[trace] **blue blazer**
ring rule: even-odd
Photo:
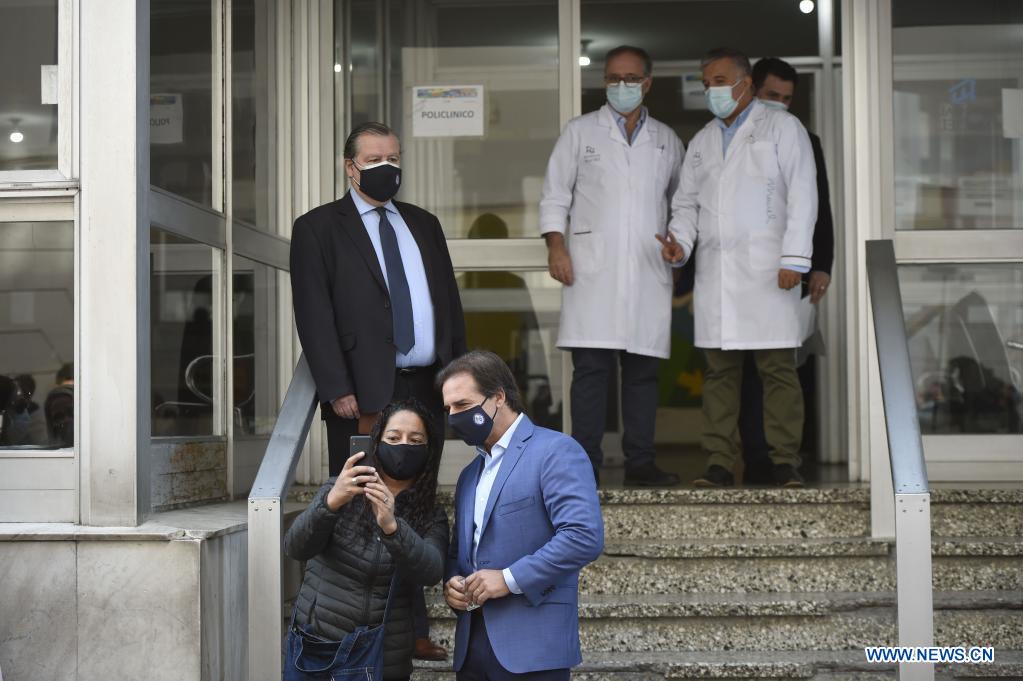
[[[481,610],[495,655],[506,670],[521,673],[573,667],[581,662],[578,626],[578,579],[581,568],[598,558],[603,549],[604,530],[592,467],[582,447],[567,435],[536,426],[524,415],[502,459],[485,511],[477,558],[477,569],[509,569],[523,593],[486,602]],[[455,526],[447,563],[445,581],[456,575],[467,576],[474,572],[472,564],[473,521],[476,485],[484,463],[479,456],[461,472],[456,489]],[[453,669],[460,670],[465,661],[470,627],[470,613],[458,612]]]

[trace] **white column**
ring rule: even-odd
[[[859,467],[853,474],[871,483],[871,533],[876,537],[894,537],[894,501],[877,362],[865,272],[865,240],[892,237],[894,225],[892,127],[893,123],[892,90],[891,0],[853,0],[842,4],[845,198],[847,266],[842,273],[848,295],[847,316],[849,363],[849,448],[851,464]]]
[[[78,442],[81,459],[81,522],[88,525],[131,526],[140,524],[149,506],[150,379],[149,374],[149,234],[147,201],[149,180],[148,115],[149,77],[149,0],[129,2],[80,2],[80,163],[81,185],[78,268],[79,335],[78,340]]]

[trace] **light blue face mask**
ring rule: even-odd
[[[708,87],[705,93],[709,110],[717,117],[723,119],[727,118],[734,112],[738,105],[738,101],[732,96],[732,89],[742,81],[736,81],[736,83],[730,85]]]
[[[773,109],[784,111],[788,111],[788,106],[782,102],[775,100],[763,99],[759,99],[761,104],[768,108]]]
[[[621,80],[619,83],[607,85],[606,89],[607,97],[607,101],[614,110],[623,115],[627,115],[640,106],[643,98],[642,83],[629,84]]]

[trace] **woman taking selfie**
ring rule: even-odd
[[[389,404],[381,413],[371,435],[376,450],[369,461],[376,467],[363,465],[364,453],[357,453],[347,460],[339,476],[327,482],[286,533],[283,550],[292,559],[306,562],[302,586],[295,603],[284,672],[284,681],[326,678],[395,681],[410,678],[414,643],[412,597],[415,590],[441,581],[448,540],[447,516],[436,503],[437,476],[443,443],[442,434],[434,432],[434,422],[423,405],[414,399]]]

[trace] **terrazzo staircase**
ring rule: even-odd
[[[894,678],[893,668],[865,663],[863,646],[895,644],[895,571],[892,545],[869,538],[869,490],[855,486],[823,489],[639,490],[601,490],[606,532],[605,554],[580,575],[580,630],[584,661],[572,678],[589,681],[648,681],[686,678],[857,680]],[[995,665],[939,667],[938,678],[1023,678],[1023,604],[1023,490],[939,490],[932,493],[933,563],[936,645],[994,645]],[[428,596],[433,639],[451,649],[455,619],[435,588]],[[449,663],[417,663],[413,680],[444,681],[455,678]]]

